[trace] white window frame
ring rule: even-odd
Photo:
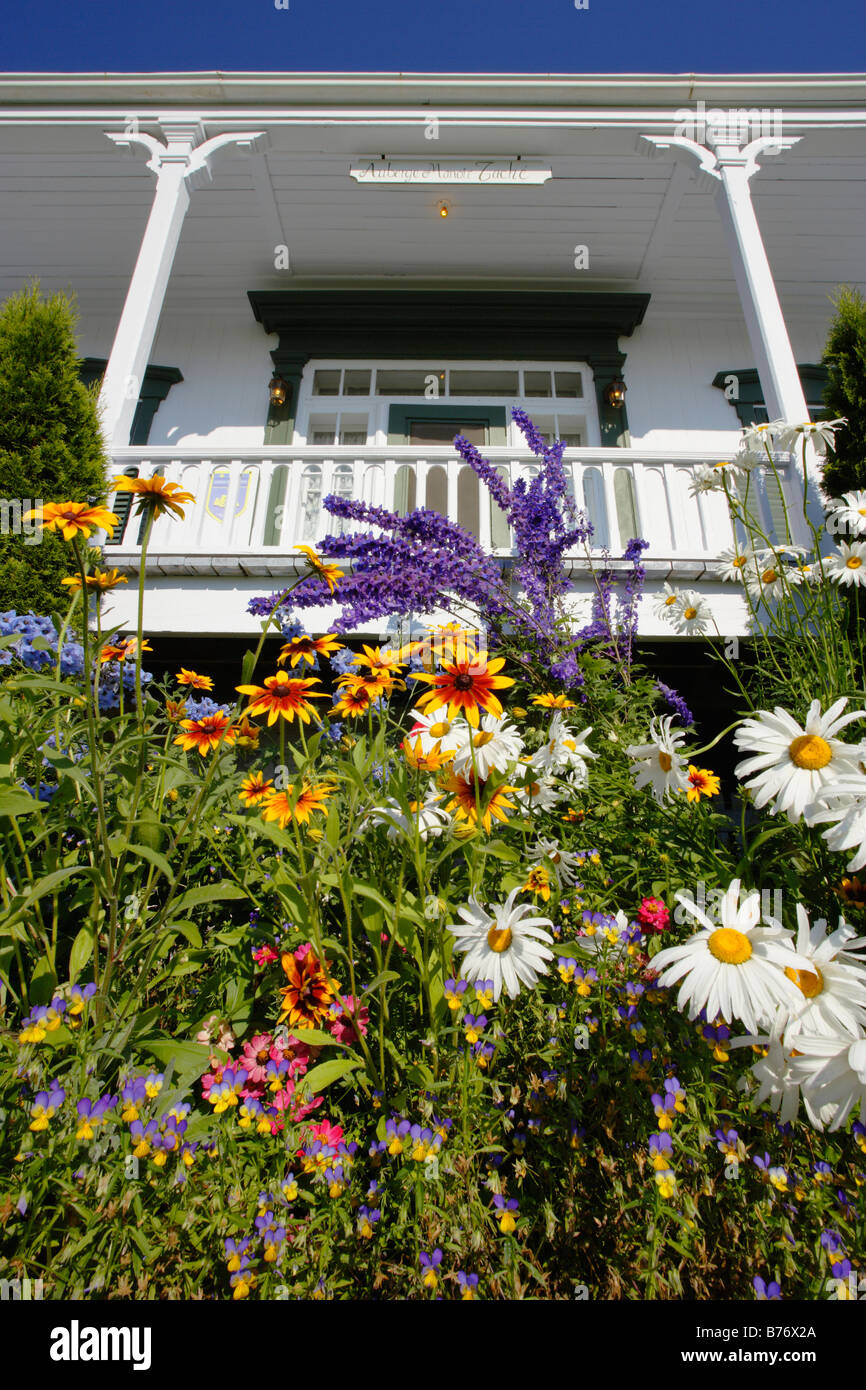
[[[441,403],[455,409],[500,406],[505,408],[507,447],[512,450],[527,448],[523,436],[510,417],[511,407],[521,407],[534,421],[536,416],[552,417],[556,436],[561,432],[559,417],[578,417],[581,421],[581,447],[601,447],[601,436],[592,370],[586,363],[573,361],[444,359],[371,359],[321,358],[306,363],[300,386],[293,439],[294,448],[307,445],[311,419],[317,415],[335,416],[335,437],[339,438],[342,416],[368,415],[367,447],[387,448],[390,407]],[[447,395],[451,370],[579,372],[583,393],[580,398],[523,396],[510,400],[506,397]],[[425,370],[446,371],[446,395],[430,398],[419,396],[379,396],[375,394],[377,370]],[[371,374],[371,395],[354,395],[313,396],[314,373],[343,370],[369,370]],[[525,385],[521,376],[519,386]]]

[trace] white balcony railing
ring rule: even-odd
[[[155,523],[149,549],[149,567],[161,572],[269,574],[285,569],[285,558],[297,544],[315,545],[324,535],[358,528],[331,516],[321,504],[329,493],[403,513],[426,505],[471,530],[486,550],[505,557],[512,552],[512,538],[501,511],[451,448],[319,446],[230,449],[200,447],[122,447],[113,455],[113,471],[149,476],[158,472],[195,496],[182,521],[166,516]],[[734,540],[723,494],[691,494],[696,468],[718,460],[718,453],[655,453],[635,449],[568,449],[564,462],[578,508],[586,511],[594,527],[593,550],[620,556],[632,535],[650,541],[649,560],[709,562]],[[106,559],[123,569],[137,562],[141,523],[131,512],[106,549]],[[539,463],[530,452],[491,447],[485,453],[508,483],[534,475]],[[760,501],[769,535],[780,510],[765,490]],[[117,494],[115,509],[123,511],[125,494]]]

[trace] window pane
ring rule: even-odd
[[[526,397],[548,397],[552,396],[550,372],[544,371],[526,371],[524,374],[525,388]]]
[[[324,429],[313,429],[311,441],[313,445],[322,445],[326,446],[333,445],[335,441],[333,430]]]
[[[341,371],[337,370],[318,370],[314,372],[313,389],[313,394],[317,396],[339,396]]]
[[[358,395],[369,396],[371,383],[371,372],[367,370],[346,370],[344,376],[343,391],[346,396]]]
[[[364,446],[367,442],[367,434],[366,430],[347,429],[341,429],[340,438],[340,443],[346,445],[359,445]]]
[[[429,390],[430,398],[445,394],[445,373],[443,369],[420,368],[412,369],[377,370],[376,394],[396,396],[424,396]]]
[[[517,371],[452,370],[450,376],[450,396],[502,397],[517,397],[519,393],[519,377]]]
[[[581,398],[583,394],[581,373],[577,372],[558,371],[554,373],[555,389],[557,397]]]

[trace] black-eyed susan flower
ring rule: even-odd
[[[48,503],[43,507],[29,511],[22,520],[36,519],[44,530],[58,530],[65,540],[71,540],[78,536],[89,538],[92,533],[101,529],[111,536],[118,522],[118,516],[103,506],[96,506],[75,502]]]
[[[529,871],[527,878],[523,886],[522,891],[531,893],[535,896],[540,897],[546,902],[551,898],[550,875],[546,868],[542,866],[533,866]]]
[[[353,665],[360,668],[366,667],[373,675],[397,675],[405,663],[399,659],[400,655],[387,648],[383,653],[380,647],[371,647],[362,643],[362,652],[357,654],[353,660]]]
[[[688,771],[688,779],[687,798],[689,802],[699,802],[702,797],[711,797],[720,793],[720,778],[710,770],[700,769],[696,765],[689,764]]]
[[[269,727],[281,717],[291,724],[297,716],[300,722],[309,723],[315,708],[310,701],[327,697],[325,693],[311,690],[319,681],[315,678],[302,679],[289,677],[285,671],[280,670],[274,676],[266,678],[263,686],[249,685],[236,686],[237,691],[249,697],[250,703],[246,711],[247,715],[267,714]]]
[[[177,723],[185,717],[187,712],[187,705],[185,700],[176,700],[171,698],[167,698],[165,708],[167,721],[171,723]]]
[[[114,643],[107,644],[101,648],[99,659],[101,663],[116,660],[122,662],[126,660],[133,660],[138,656],[138,638],[131,637]],[[141,653],[153,651],[145,638],[141,643]]]
[[[451,793],[452,798],[443,809],[453,814],[455,822],[466,821],[470,828],[480,824],[486,832],[490,832],[493,819],[507,821],[507,811],[516,809],[516,804],[508,799],[508,794],[514,791],[513,787],[505,785],[494,786],[471,775],[463,778],[451,773],[442,783],[443,791]]]
[[[317,656],[330,656],[334,653],[343,649],[343,645],[337,639],[333,632],[317,638],[304,634],[293,637],[284,645],[277,659],[278,665],[283,665],[288,661],[293,669],[302,660],[307,661],[311,666],[315,663]]]
[[[304,951],[285,954],[281,958],[281,965],[289,983],[280,991],[282,1002],[279,1022],[287,1022],[289,1027],[316,1027],[329,1017],[332,1004],[339,997],[340,987],[310,948]]]
[[[304,545],[299,545],[295,548],[305,555],[314,572],[328,587],[332,594],[336,590],[338,578],[344,577],[344,573],[337,566],[323,561],[311,547]]]
[[[156,519],[168,511],[180,519],[184,518],[183,504],[195,501],[195,496],[182,490],[179,484],[169,481],[157,474],[149,478],[133,478],[125,476],[115,477],[112,481],[112,485],[118,492],[131,492],[137,499],[139,513],[151,512]]]
[[[263,772],[252,772],[242,782],[238,795],[247,807],[255,805],[263,799],[273,788],[273,781],[265,778]]]
[[[512,678],[499,674],[505,662],[503,657],[488,661],[487,653],[482,651],[464,660],[443,663],[443,670],[436,674],[425,672],[409,673],[412,679],[431,683],[431,689],[423,693],[418,701],[418,708],[447,706],[450,720],[461,712],[473,727],[479,727],[480,709],[498,718],[503,714],[502,706],[494,691],[512,686],[515,682]]]
[[[366,715],[371,708],[374,702],[368,690],[363,687],[341,687],[339,697],[330,713],[334,716],[356,718]]]
[[[208,691],[213,690],[213,679],[207,676],[199,674],[185,668],[181,668],[180,672],[177,673],[175,678],[178,684],[187,686],[193,689]]]
[[[301,825],[308,823],[313,812],[323,812],[328,798],[333,792],[333,787],[327,783],[313,784],[304,781],[296,799],[294,784],[283,789],[266,791],[261,798],[261,809],[262,817],[266,822],[279,821],[280,828],[284,828],[292,820]]]
[[[85,580],[87,588],[99,592],[104,592],[112,589],[123,583],[128,583],[126,576],[121,575],[117,569],[103,570],[96,568],[93,572],[86,575]],[[83,586],[80,574],[62,578],[61,583],[69,588],[71,592],[79,592]]]
[[[531,698],[531,704],[538,707],[558,709],[562,710],[567,709],[576,708],[576,704],[563,695],[546,692]]]
[[[185,731],[173,741],[187,751],[196,750],[203,756],[221,745],[235,743],[236,732],[228,715],[219,712],[195,720],[185,719],[180,722],[180,727]]]

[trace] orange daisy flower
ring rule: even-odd
[[[325,808],[324,803],[333,792],[333,787],[326,783],[312,785],[304,780],[301,790],[293,804],[294,784],[282,790],[271,790],[263,800],[262,815],[265,821],[279,821],[281,830],[293,819],[299,824],[308,823],[313,812],[323,812]]]
[[[268,714],[268,726],[272,725],[281,717],[292,723],[296,715],[301,722],[310,723],[310,715],[316,711],[310,700],[328,698],[324,692],[313,692],[310,688],[320,682],[315,678],[303,679],[290,677],[282,669],[273,676],[265,679],[264,686],[244,685],[236,687],[237,691],[250,697],[251,702],[246,713],[252,715]]]
[[[356,674],[346,675],[340,678],[337,683],[339,689],[362,690],[368,692],[371,703],[381,696],[388,696],[396,689],[405,689],[405,683],[382,672],[378,674]]]
[[[289,1027],[316,1027],[329,1017],[331,1005],[338,999],[340,987],[327,973],[327,966],[322,966],[313,951],[309,949],[299,962],[293,953],[284,953],[281,958],[281,964],[288,981],[287,986],[280,990],[283,1002],[278,1022],[288,1022]]]
[[[688,802],[699,802],[702,796],[709,797],[719,794],[720,788],[720,778],[709,770],[700,769],[693,765],[689,765],[687,798]]]
[[[180,727],[186,731],[174,740],[175,745],[180,745],[186,752],[195,749],[203,756],[223,743],[233,743],[237,734],[228,716],[222,713],[216,713],[197,720],[181,720]]]
[[[113,660],[123,661],[136,659],[138,645],[138,638],[127,638],[116,643],[104,645],[100,652],[100,662],[104,663]],[[153,651],[146,639],[141,644],[141,653]]]
[[[195,689],[209,691],[213,689],[213,682],[212,678],[198,674],[185,668],[181,668],[180,672],[176,674],[175,678],[178,684],[185,685]]]
[[[432,772],[439,770],[453,760],[455,755],[454,751],[442,751],[441,744],[433,745],[429,752],[424,754],[422,740],[419,735],[413,744],[409,738],[404,739],[401,745],[408,765],[415,770]]]
[[[122,583],[128,583],[126,576],[121,575],[117,569],[106,571],[97,568],[91,574],[86,575],[86,584],[88,589],[92,589],[102,592],[112,589]],[[69,588],[71,592],[79,592],[83,586],[79,575],[62,578],[61,583]]]
[[[565,709],[576,708],[576,703],[568,699],[561,694],[545,693],[532,698],[531,703],[536,706],[544,708]]]
[[[550,884],[550,873],[542,866],[531,867],[522,891],[531,893],[542,898],[545,902],[549,901],[551,895]]]
[[[149,478],[133,478],[125,476],[115,477],[112,481],[112,485],[118,492],[131,492],[138,497],[138,513],[149,510],[153,512],[154,517],[158,517],[169,511],[181,519],[185,518],[181,503],[194,502],[195,496],[182,490],[179,484],[169,481],[157,474]]]
[[[456,822],[466,820],[470,825],[479,823],[479,806],[481,827],[489,833],[492,827],[492,819],[507,822],[506,809],[517,810],[516,804],[507,799],[507,793],[516,790],[510,786],[500,786],[488,791],[488,783],[481,779],[477,780],[478,794],[476,798],[476,780],[472,773],[467,778],[451,773],[442,784],[444,791],[453,793],[453,798],[443,809],[452,813]]]
[[[336,588],[336,582],[339,578],[344,577],[344,573],[335,565],[323,562],[313,549],[305,545],[297,545],[296,549],[306,555],[309,563],[314,571],[327,585],[332,594]]]
[[[263,772],[255,772],[248,775],[242,782],[238,795],[247,807],[255,805],[273,789],[273,780],[265,780]]]
[[[399,660],[399,654],[387,648],[383,653],[380,647],[373,648],[363,643],[363,654],[356,655],[353,661],[353,666],[366,667],[375,675],[380,673],[386,675],[397,674],[405,663]]]
[[[283,647],[277,660],[278,665],[283,665],[288,659],[293,669],[302,659],[313,665],[317,655],[330,657],[333,653],[343,649],[343,645],[336,638],[336,634],[331,633],[315,639],[309,635],[302,635],[291,639]]]
[[[434,709],[447,703],[449,720],[462,712],[473,727],[479,726],[479,708],[497,718],[502,716],[503,708],[493,691],[514,685],[514,679],[497,674],[505,664],[504,657],[488,661],[486,652],[479,652],[475,658],[445,663],[440,674],[422,673],[411,673],[411,679],[433,683],[431,688],[418,699],[418,707],[422,709],[426,706]]]
[[[31,510],[26,513],[23,520],[37,519],[44,530],[58,530],[62,535],[64,540],[71,540],[79,534],[87,538],[96,530],[103,529],[111,536],[119,520],[115,513],[102,506],[90,506],[86,503],[72,502],[48,503],[44,507]]]
[[[341,715],[345,717],[358,717],[366,714],[374,700],[365,688],[341,687],[340,698],[331,711],[331,715]]]
[[[186,715],[186,701],[166,698],[166,717],[169,722],[175,723],[180,721]]]
[[[261,731],[258,726],[254,724],[244,715],[236,727],[236,743],[238,747],[253,750],[258,749]]]

